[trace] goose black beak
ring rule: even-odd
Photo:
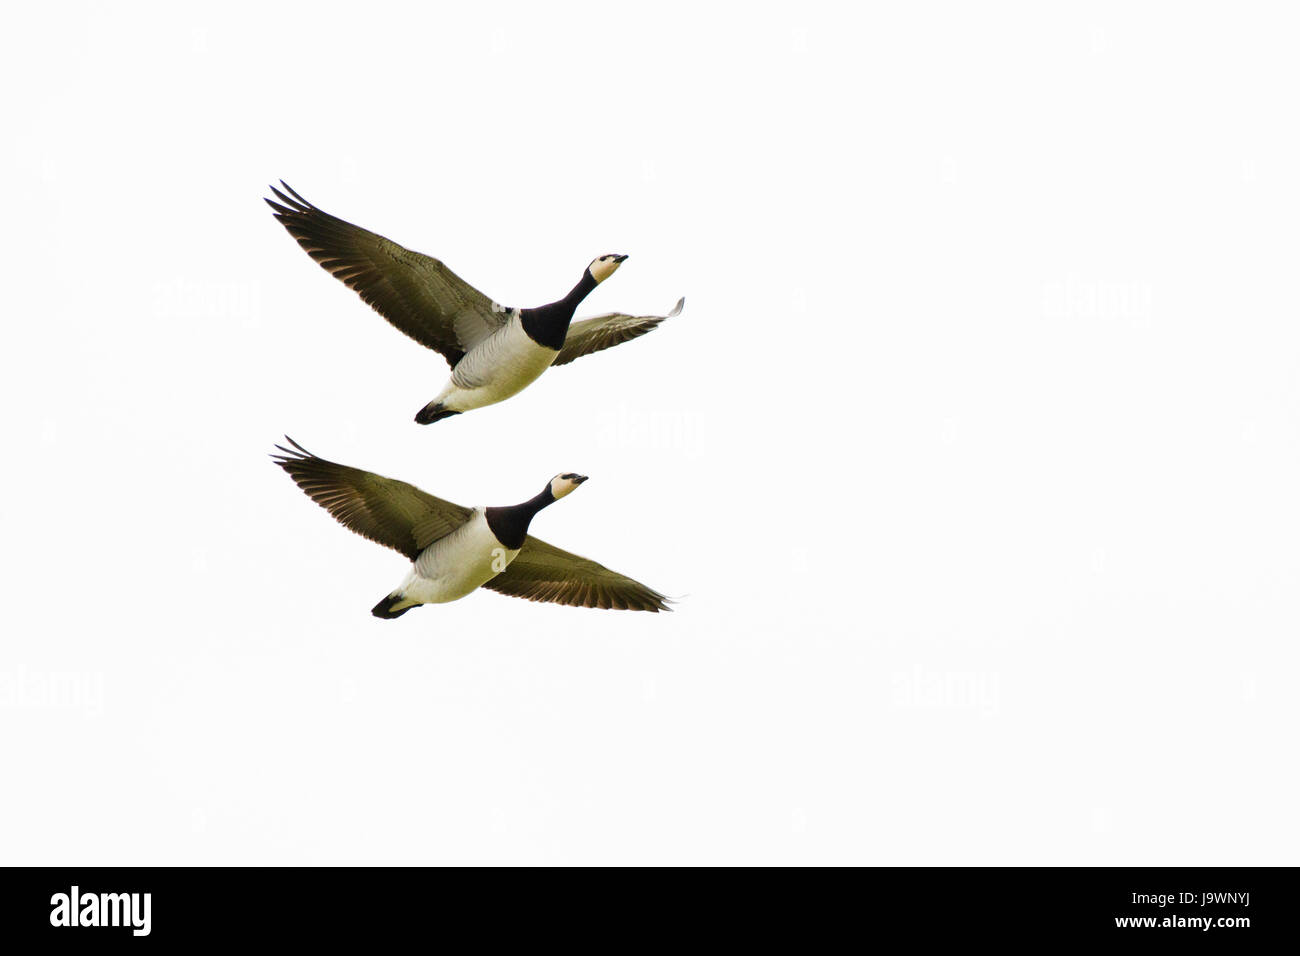
[[[628,258],[628,255],[615,255],[613,258],[616,263],[620,263],[624,261]]]
[[[588,476],[579,475],[575,475],[571,480],[573,480],[575,484],[579,485],[583,483],[588,480]]]

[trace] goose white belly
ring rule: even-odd
[[[524,329],[517,312],[512,312],[508,323],[474,347],[455,367],[452,377],[435,401],[450,411],[465,411],[500,402],[512,396],[537,379],[552,363],[559,353],[536,343]]]
[[[483,511],[479,508],[464,525],[430,545],[415,561],[408,577],[398,591],[404,599],[402,604],[445,603],[464,597],[501,572],[519,554],[518,550],[506,549],[491,531]]]

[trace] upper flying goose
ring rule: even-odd
[[[292,448],[276,445],[280,454],[272,456],[303,491],[349,529],[405,555],[414,563],[404,582],[371,609],[376,617],[393,618],[420,604],[451,602],[482,586],[516,597],[575,606],[652,611],[669,610],[664,596],[637,581],[528,535],[529,523],[538,512],[576,489],[587,478],[569,472],[555,476],[537,496],[514,506],[471,509],[430,495],[410,484],[321,459],[286,437]]]
[[[288,195],[271,186],[279,202],[267,199],[277,218],[313,259],[345,284],[406,335],[443,355],[452,367],[452,376],[441,392],[414,416],[421,425],[508,399],[538,378],[549,366],[565,364],[581,356],[609,348],[648,333],[663,320],[681,313],[683,298],[667,316],[644,316],[610,313],[572,323],[576,306],[600,283],[614,273],[627,256],[608,254],[591,261],[577,284],[564,298],[537,308],[507,308],[496,303],[460,279],[439,260],[420,254],[314,207],[281,180]]]

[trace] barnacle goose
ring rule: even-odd
[[[393,618],[420,604],[453,602],[480,587],[531,600],[586,607],[657,612],[670,610],[665,596],[628,577],[527,534],[533,516],[584,483],[587,477],[571,473],[557,474],[536,497],[509,507],[467,508],[431,495],[407,483],[321,459],[286,436],[291,449],[278,445],[272,459],[290,475],[297,485],[348,529],[408,556],[413,565],[404,582],[371,609],[376,617]]]
[[[496,303],[458,277],[439,260],[405,248],[385,238],[319,210],[282,181],[285,192],[270,186],[279,202],[266,198],[276,217],[314,260],[343,282],[403,333],[444,356],[452,368],[452,376],[440,393],[417,413],[414,419],[422,425],[505,400],[532,383],[551,365],[562,365],[646,334],[667,318],[680,314],[684,298],[666,315],[635,316],[623,313],[609,313],[573,322],[576,306],[600,283],[614,273],[627,256],[608,254],[591,261],[577,284],[563,299],[535,308],[507,308]]]

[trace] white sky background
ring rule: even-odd
[[[15,10],[0,42],[5,109],[6,337],[0,367],[8,459],[0,517],[5,590],[0,687],[0,857],[7,863],[1295,863],[1297,660],[1300,156],[1294,119],[1300,67],[1285,6],[1000,5],[604,5],[551,10],[444,4],[175,8]],[[437,257],[500,302],[530,306],[560,297],[598,253],[632,255],[584,310],[664,310],[685,294],[685,313],[646,338],[554,371],[512,401],[422,429],[410,419],[446,379],[443,360],[408,341],[303,255],[260,200],[279,176],[326,210]],[[404,559],[339,527],[265,458],[284,431],[323,456],[404,479],[464,504],[515,503],[567,469],[593,480],[538,519],[533,532],[683,598],[676,614],[655,616],[533,605],[486,592],[385,623],[368,610],[404,576]]]

